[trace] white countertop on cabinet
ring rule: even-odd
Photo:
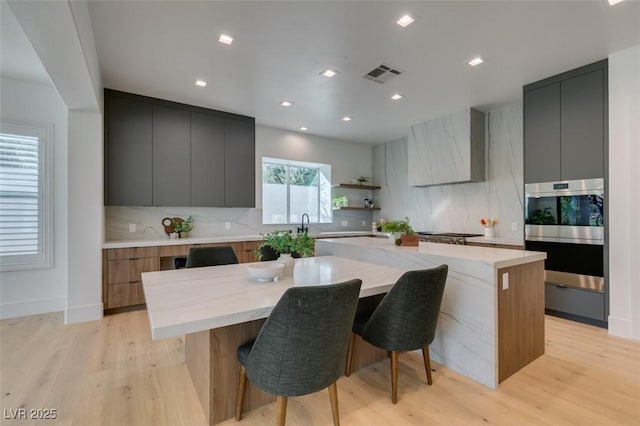
[[[467,242],[471,242],[487,244],[504,245],[510,245],[524,247],[524,241],[522,238],[504,237],[491,237],[479,236],[477,237],[469,237],[465,238]]]
[[[251,241],[262,241],[262,235],[256,234],[251,235],[239,235],[217,236],[170,239],[165,238],[138,240],[129,240],[107,241],[102,244],[103,249],[164,246],[179,245],[202,244]],[[316,238],[327,238],[349,236],[362,236],[371,235],[371,231],[331,231],[329,232],[311,233],[310,235]]]

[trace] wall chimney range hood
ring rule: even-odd
[[[469,182],[483,181],[485,173],[485,114],[471,107],[461,112],[452,114],[412,126],[408,139],[408,181],[410,186],[429,186]]]

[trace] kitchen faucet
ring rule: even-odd
[[[306,213],[305,212],[302,216],[302,220],[301,227],[298,227],[297,230],[298,233],[308,233],[308,226],[306,227],[304,225],[304,219],[306,215],[307,221],[307,226],[310,222],[309,221],[309,215]]]

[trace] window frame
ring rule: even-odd
[[[321,218],[322,205],[321,204],[322,195],[321,186],[321,177],[324,176],[327,180],[330,188],[331,186],[331,165],[320,163],[281,159],[273,157],[262,156],[260,170],[261,174],[260,179],[263,200],[262,203],[262,223],[268,225],[294,225],[300,222],[291,222],[291,186],[289,179],[290,167],[296,167],[312,169],[317,169],[318,172],[317,199],[318,208],[317,217]],[[264,209],[264,179],[262,172],[265,164],[280,165],[287,167],[286,200],[287,203],[286,210],[287,221],[279,223],[269,222],[265,222]],[[333,211],[330,204],[328,204],[330,213],[328,221],[324,222],[320,221],[311,221],[308,223],[317,224],[326,224],[333,223]]]
[[[38,138],[38,203],[38,253],[27,255],[0,255],[0,271],[17,271],[53,268],[53,216],[52,212],[53,190],[53,124],[29,123],[0,120],[0,133],[10,133]]]

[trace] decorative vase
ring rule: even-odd
[[[484,230],[484,236],[488,238],[492,238],[495,237],[494,227],[485,227]]]
[[[179,233],[180,237],[181,238],[188,238],[189,232],[181,232]]]
[[[277,260],[279,263],[283,263],[284,267],[283,271],[281,275],[284,276],[289,276],[293,275],[294,268],[295,264],[295,260],[293,259],[291,254],[280,254],[280,255]]]

